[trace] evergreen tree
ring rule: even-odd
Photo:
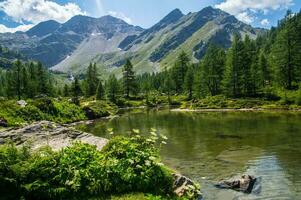
[[[12,71],[13,69],[13,78],[14,76],[13,83],[14,91],[17,96],[17,97],[20,101],[22,93],[22,66],[23,68],[21,61],[19,60],[17,60],[14,64]]]
[[[193,94],[193,90],[194,78],[194,72],[192,66],[190,66],[190,68],[189,66],[185,76],[184,87],[185,85],[185,90],[187,91],[188,95],[188,99],[191,99]]]
[[[225,54],[224,50],[216,46],[211,44],[207,50],[207,51],[201,63],[200,69],[201,71],[199,75],[201,79],[199,83],[203,94],[208,92],[213,96],[221,93],[221,89],[222,85],[221,83],[223,78],[225,61]]]
[[[81,86],[80,88],[80,83],[78,77],[75,77],[72,87],[73,102],[77,105],[81,105],[80,104],[79,98],[82,93]]]
[[[100,79],[97,87],[96,96],[96,100],[102,100],[104,98],[105,92],[103,87],[102,82]]]
[[[66,84],[65,83],[63,90],[63,95],[64,97],[68,97],[70,94],[70,90],[68,85]]]
[[[97,70],[96,63],[92,64],[93,63],[90,63],[87,70],[86,77],[87,88],[86,91],[86,96],[90,97],[91,96],[95,95],[96,93],[97,88],[99,81],[97,73]]]
[[[243,59],[241,60],[242,64],[238,67],[241,67],[242,69],[242,74],[241,72],[242,80],[242,94],[245,96],[249,96],[254,88],[255,87],[252,80],[251,69],[253,61],[255,61],[255,57],[256,53],[255,48],[255,43],[252,41],[251,40],[247,34],[243,42],[243,48],[241,52],[242,56]],[[257,66],[257,64],[256,64],[252,67]]]
[[[37,79],[38,93],[41,94],[48,94],[50,93],[49,88],[48,75],[46,70],[42,64],[42,63],[39,62],[37,65]]]
[[[243,87],[243,76],[242,78],[244,59],[243,48],[244,48],[243,44],[238,35],[235,35],[232,44],[231,48],[228,51],[226,61],[226,67],[224,75],[223,82],[225,94],[229,96],[238,97],[242,95]]]
[[[293,89],[293,83],[301,80],[301,74],[300,76],[301,61],[300,50],[301,46],[300,35],[300,30],[298,24],[297,17],[293,17],[291,12],[289,11],[286,16],[281,25],[281,28],[277,35],[276,39],[272,47],[270,56],[270,60],[275,72],[274,80],[281,86],[287,89]]]
[[[124,94],[126,98],[129,98],[130,94],[130,93],[134,93],[136,89],[135,75],[133,70],[133,66],[130,60],[128,59],[127,58],[126,63],[123,68],[123,86]]]
[[[271,71],[270,71],[267,59],[264,53],[264,52],[261,51],[259,55],[258,62],[259,68],[261,72],[261,77],[262,75],[261,79],[262,83],[261,81],[261,87],[263,87],[263,88],[270,84],[271,80]]]
[[[175,82],[176,92],[179,93],[183,91],[184,84],[186,72],[190,64],[190,60],[187,54],[186,54],[183,50],[177,59],[173,69],[172,70],[172,77]]]
[[[110,75],[109,79],[108,80],[106,86],[107,84],[107,95],[110,101],[115,102],[116,102],[117,97],[119,93],[119,85],[118,81],[115,76],[116,75]]]
[[[28,73],[24,65],[22,68],[22,92],[23,96],[24,96],[28,97],[29,95],[29,78]]]

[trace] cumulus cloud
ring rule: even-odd
[[[110,11],[108,12],[109,14],[110,15],[114,17],[119,18],[123,20],[129,24],[133,24],[133,22],[131,18],[127,17],[124,13],[114,11]]]
[[[270,24],[269,20],[268,19],[264,19],[260,22],[261,24],[261,25],[265,26],[269,26]]]
[[[74,3],[69,3],[62,5],[50,0],[5,0],[2,2],[0,2],[0,10],[4,11],[4,12],[14,20],[20,23],[29,22],[34,24],[51,19],[61,22],[65,22],[75,15],[85,15],[86,13],[82,11],[78,5]]]
[[[254,17],[253,17],[249,14],[247,13],[249,12],[242,12],[236,15],[237,19],[239,19],[239,20],[244,22],[248,24],[252,23],[254,21]]]
[[[261,12],[264,14],[268,14],[268,12],[272,10],[286,9],[290,6],[293,5],[293,0],[225,0],[225,1],[219,4],[215,5],[215,7],[225,11],[231,14],[236,16],[239,19],[247,23],[249,23],[253,22],[254,18],[252,17],[252,13]]]
[[[21,25],[14,28],[10,28],[5,26],[6,25],[0,24],[0,33],[4,33],[9,32],[13,33],[18,31],[22,31],[23,32],[28,30],[34,26],[33,24],[25,25]]]

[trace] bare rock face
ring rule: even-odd
[[[48,145],[54,150],[59,150],[71,144],[75,141],[79,141],[90,144],[96,146],[98,150],[102,149],[109,140],[103,138],[94,136],[91,134],[79,131],[72,128],[63,126],[56,123],[45,121],[37,122],[21,128],[4,130],[5,131],[0,131],[0,144],[4,144],[5,142],[12,141],[18,146],[22,145],[29,142],[33,149],[36,149],[43,146]]]

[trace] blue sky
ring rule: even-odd
[[[24,31],[36,24],[42,21],[53,19],[62,23],[74,16],[79,14],[97,17],[109,14],[123,19],[130,24],[138,25],[144,28],[147,28],[153,25],[175,8],[179,8],[183,13],[194,12],[198,11],[207,6],[212,6],[221,9],[234,15],[239,19],[247,23],[257,27],[263,27],[268,28],[277,24],[277,20],[282,18],[285,14],[288,8],[296,12],[300,11],[301,5],[301,0],[24,0],[0,0],[0,32],[12,32],[20,30]]]

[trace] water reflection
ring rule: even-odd
[[[119,118],[108,121],[99,121],[89,125],[80,127],[85,131],[93,133],[100,136],[107,137],[106,133],[106,128],[113,127],[116,133],[126,133],[134,128],[140,129],[142,133],[148,133],[152,126],[170,139],[162,151],[162,156],[166,164],[186,175],[195,179],[202,183],[203,190],[207,199],[301,199],[301,175],[299,171],[301,167],[300,151],[301,137],[301,115],[298,113],[239,113],[181,113],[166,111],[158,111],[160,112],[148,111],[150,112],[132,113],[128,113]],[[212,184],[220,179],[238,175],[247,173],[262,177],[262,190],[260,194],[246,195],[232,191],[215,189]]]

